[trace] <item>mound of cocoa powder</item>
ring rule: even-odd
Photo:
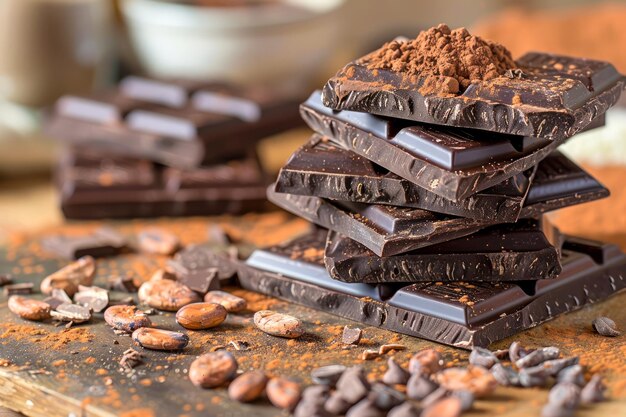
[[[389,70],[411,76],[426,77],[425,83],[419,91],[423,94],[437,94],[442,95],[457,94],[465,90],[472,82],[489,80],[501,76],[506,70],[517,68],[510,52],[502,45],[471,35],[464,27],[453,30],[442,24],[420,33],[416,39],[407,41],[395,40],[387,43],[381,48],[363,58],[359,63],[372,70],[379,69]]]

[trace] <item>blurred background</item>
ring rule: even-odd
[[[15,230],[31,230],[63,221],[52,180],[58,145],[40,131],[42,123],[57,98],[67,94],[87,94],[114,86],[124,76],[135,74],[164,79],[182,79],[224,81],[240,85],[260,85],[302,97],[318,87],[342,65],[398,35],[414,36],[422,29],[444,22],[453,27],[466,26],[476,33],[505,44],[517,56],[529,50],[540,50],[612,61],[622,73],[626,73],[626,1],[605,2],[577,0],[479,0],[475,1],[371,0],[0,0],[0,238]],[[563,211],[565,229],[588,221],[604,236],[626,231],[626,215],[608,219],[603,216],[603,204],[626,208],[626,192],[622,192],[621,178],[626,172],[626,112],[623,105],[609,112],[606,127],[581,135],[568,145],[568,153],[591,170],[614,192],[609,202],[599,202],[591,212]],[[260,153],[267,170],[276,170],[296,147],[310,135],[304,128],[262,141]]]

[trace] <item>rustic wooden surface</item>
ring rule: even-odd
[[[365,328],[365,341],[355,349],[343,350],[338,342],[344,325],[353,323],[334,316],[234,288],[233,291],[249,300],[251,310],[239,315],[230,315],[225,324],[210,331],[187,331],[192,343],[184,351],[174,354],[137,349],[145,355],[145,362],[130,373],[120,371],[118,363],[124,351],[132,345],[129,337],[115,335],[98,314],[91,323],[67,329],[47,323],[30,323],[15,317],[7,310],[5,297],[0,304],[0,381],[0,404],[30,416],[120,416],[125,417],[285,415],[264,401],[249,405],[236,404],[228,400],[225,389],[201,390],[192,386],[186,375],[189,364],[197,355],[233,340],[248,341],[252,348],[248,351],[232,351],[239,361],[241,369],[266,369],[269,374],[293,376],[309,384],[308,372],[314,367],[333,363],[362,364],[374,375],[380,376],[385,368],[386,357],[367,362],[358,359],[362,350],[390,342],[405,344],[409,350],[394,355],[402,363],[406,363],[412,351],[434,346],[443,352],[448,361],[466,361],[466,352],[373,328]],[[626,322],[626,294],[620,294],[607,301],[565,316],[522,334],[518,338],[528,346],[557,345],[568,355],[580,355],[582,363],[607,376],[612,393],[613,401],[580,410],[579,416],[621,416],[626,408],[626,348],[623,337],[612,339],[601,337],[591,332],[590,321],[598,315],[608,315],[623,327]],[[144,222],[112,223],[121,232],[131,236],[147,224],[155,224],[178,233],[185,244],[207,241],[207,225],[212,221],[219,223],[233,234],[253,244],[272,243],[306,230],[307,224],[280,213],[236,219],[196,219]],[[29,281],[36,282],[65,263],[40,249],[40,237],[57,233],[85,233],[100,223],[83,223],[52,228],[30,236],[13,235],[0,251],[0,272],[11,272],[18,282]],[[547,390],[532,389],[498,388],[494,396],[478,403],[469,416],[486,415],[513,416],[537,415],[547,396]],[[307,335],[297,340],[278,339],[258,332],[251,324],[252,311],[269,307],[301,318],[306,322]],[[145,279],[164,262],[165,258],[129,253],[115,258],[98,260],[97,285],[113,274],[130,274],[140,280]],[[167,329],[180,329],[170,314],[153,316],[154,324]],[[506,347],[512,340],[497,343],[493,348]]]

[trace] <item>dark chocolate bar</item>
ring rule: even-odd
[[[398,255],[386,257],[379,257],[357,242],[333,231],[329,231],[325,251],[325,264],[330,275],[334,279],[346,282],[380,283],[439,281],[443,282],[464,281],[513,281],[555,278],[561,271],[559,260],[559,253],[562,242],[560,232],[545,219],[541,222],[528,218],[517,223],[493,226],[479,231],[471,235]]]
[[[57,180],[61,196],[61,208],[66,218],[79,219],[123,218],[236,214],[254,211],[262,211],[267,208],[265,193],[267,181],[256,157],[252,156],[216,165],[187,170],[164,167],[147,161],[104,157],[84,150],[73,152],[68,150],[61,158]]]
[[[209,84],[155,81],[136,77],[127,77],[116,90],[89,97],[64,96],[56,103],[53,117],[46,122],[45,130],[49,135],[69,144],[87,146],[115,155],[150,160],[174,167],[187,168],[246,155],[260,139],[300,125],[296,100],[280,97],[262,89],[239,90],[222,84]]]
[[[90,234],[78,236],[67,236],[65,235],[51,236],[44,238],[41,243],[43,248],[48,251],[67,259],[78,259],[84,256],[101,257],[105,257],[117,255],[127,246],[127,239],[114,230],[106,227],[103,227]]]
[[[268,199],[282,208],[318,225],[338,232],[360,243],[379,256],[390,256],[469,235],[483,228],[500,223],[497,218],[479,220],[452,216],[420,209],[382,205],[327,200],[319,197],[277,193],[271,186],[268,190]],[[608,196],[608,190],[562,155],[556,153],[544,162],[543,174],[535,176],[534,184],[530,192],[520,213],[522,218],[537,217],[546,212]]]
[[[600,301],[626,288],[626,256],[614,245],[567,237],[564,243],[561,261],[564,270],[556,279],[513,283],[426,283],[406,285],[343,283],[330,278],[322,262],[326,231],[319,230],[286,245],[255,251],[245,263],[234,261],[238,267],[238,280],[240,285],[247,289],[301,304],[365,324],[466,349],[476,346],[483,347],[586,305]]]
[[[495,186],[516,175],[532,168],[553,151],[564,141],[498,134],[467,129],[453,129],[424,125],[352,111],[336,112],[322,105],[320,92],[315,92],[301,107],[302,117],[312,129],[344,148],[350,150],[407,180],[441,197],[456,202],[488,188]],[[589,127],[601,126],[604,122],[604,116],[600,114]]]
[[[426,77],[411,77],[406,74],[383,69],[367,69],[369,55],[343,67],[323,88],[323,103],[334,110],[351,110],[426,123],[464,128],[470,128],[506,134],[560,140],[571,137],[617,102],[626,83],[626,79],[609,63],[605,62],[541,53],[528,53],[517,60],[518,69],[507,71],[504,75],[487,81],[473,82],[462,93],[443,95],[421,93]]]
[[[274,192],[274,186],[269,186],[267,194],[268,200],[286,210],[320,226],[339,232],[362,244],[379,256],[389,256],[413,250],[471,234],[489,225],[485,222],[472,219],[449,216],[420,209],[399,207],[384,205],[369,205],[358,203],[328,200],[312,196],[304,196],[278,193]]]
[[[552,201],[551,210],[574,204],[582,203],[608,196],[608,191],[592,177],[559,152],[554,152],[539,163],[537,180],[534,168],[517,175],[497,185],[455,203],[441,197],[394,174],[353,152],[337,147],[326,139],[315,134],[310,141],[295,152],[281,170],[276,183],[276,192],[314,196],[335,200],[418,208],[445,214],[493,222],[515,222],[521,215],[530,216],[524,208],[542,201]],[[531,215],[539,214],[540,210],[534,208]],[[526,201],[529,190],[532,195],[530,200]]]

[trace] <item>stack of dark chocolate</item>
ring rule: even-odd
[[[268,182],[257,157],[256,146],[259,140],[300,125],[297,102],[292,98],[280,97],[262,88],[239,89],[226,85],[213,83],[161,82],[132,76],[126,78],[113,90],[87,97],[64,96],[57,103],[52,116],[46,124],[46,132],[66,145],[59,163],[57,182],[61,197],[61,208],[67,218],[82,219],[228,214],[238,214],[265,209],[265,192]]]
[[[348,65],[301,106],[302,117],[315,132],[310,141],[294,153],[268,191],[269,201],[319,226],[308,235],[279,246],[257,251],[244,263],[239,264],[239,281],[244,287],[300,303],[371,325],[464,348],[484,346],[620,291],[626,287],[626,256],[614,245],[561,235],[543,213],[607,197],[609,190],[555,149],[576,133],[603,125],[605,111],[617,102],[626,81],[609,63],[532,52],[516,61],[517,67],[494,79],[472,83],[459,94],[422,94],[425,79],[383,69],[369,69],[362,59]]]

